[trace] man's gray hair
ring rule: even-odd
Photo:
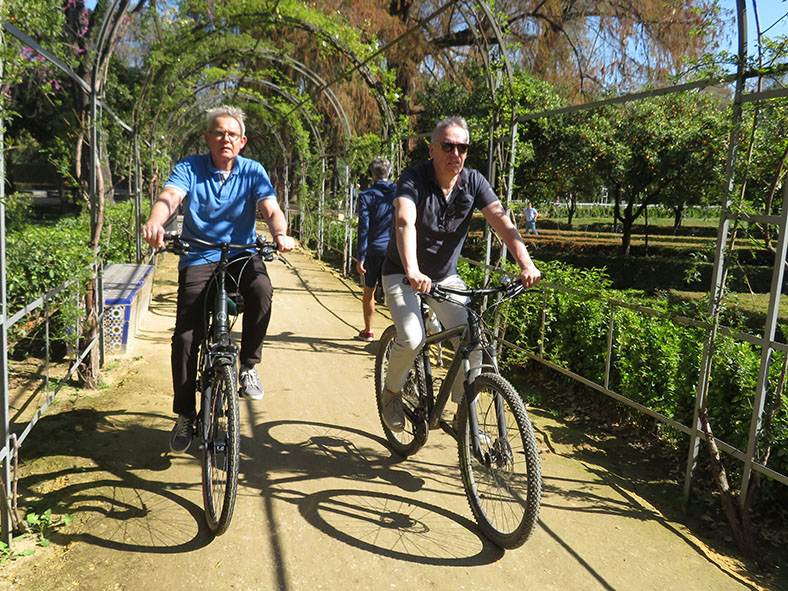
[[[369,171],[371,176],[376,179],[387,180],[391,172],[391,163],[386,157],[376,157],[371,162],[369,166]]]
[[[443,131],[445,129],[449,127],[459,127],[465,130],[470,139],[470,134],[467,122],[463,117],[457,116],[453,116],[444,119],[438,122],[431,136],[431,143],[436,141]]]
[[[242,109],[238,107],[227,105],[221,105],[206,111],[206,119],[207,131],[211,131],[216,119],[219,117],[230,117],[235,119],[239,124],[242,136],[245,136],[245,115]]]

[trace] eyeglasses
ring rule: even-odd
[[[218,130],[216,130],[209,132],[215,139],[220,140],[224,139],[226,137],[233,143],[240,139],[240,134],[234,132],[230,132]]]
[[[452,152],[456,147],[457,153],[461,155],[466,154],[469,148],[469,144],[465,143],[457,143],[441,141],[440,144],[442,151],[447,154]]]

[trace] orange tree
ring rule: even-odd
[[[689,204],[719,203],[724,173],[727,110],[715,99],[705,93],[683,93],[643,100],[608,110],[605,117],[596,121],[605,123],[605,129],[599,133],[600,139],[596,156],[588,170],[595,170],[614,201],[614,219],[622,224],[622,254],[629,255],[633,223],[653,204],[674,208]]]

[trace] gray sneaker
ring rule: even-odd
[[[239,378],[240,384],[240,390],[239,394],[241,398],[248,398],[254,400],[259,400],[263,398],[264,394],[264,389],[257,375],[256,370],[254,368],[241,371]]]
[[[194,420],[194,416],[179,415],[171,432],[169,444],[172,452],[177,453],[183,453],[187,451],[192,441]]]
[[[404,429],[404,409],[401,394],[394,394],[386,388],[383,388],[380,395],[381,415],[386,426],[393,432],[402,432]]]

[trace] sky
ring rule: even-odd
[[[757,5],[761,31],[768,37],[774,38],[781,35],[788,36],[788,0],[758,0]],[[752,53],[756,36],[754,13],[752,9],[752,0],[746,0],[748,32],[748,49]],[[730,29],[724,37],[723,48],[735,52],[737,45],[736,25],[734,21]],[[718,0],[722,9],[729,10],[735,17],[736,9],[736,0]]]

